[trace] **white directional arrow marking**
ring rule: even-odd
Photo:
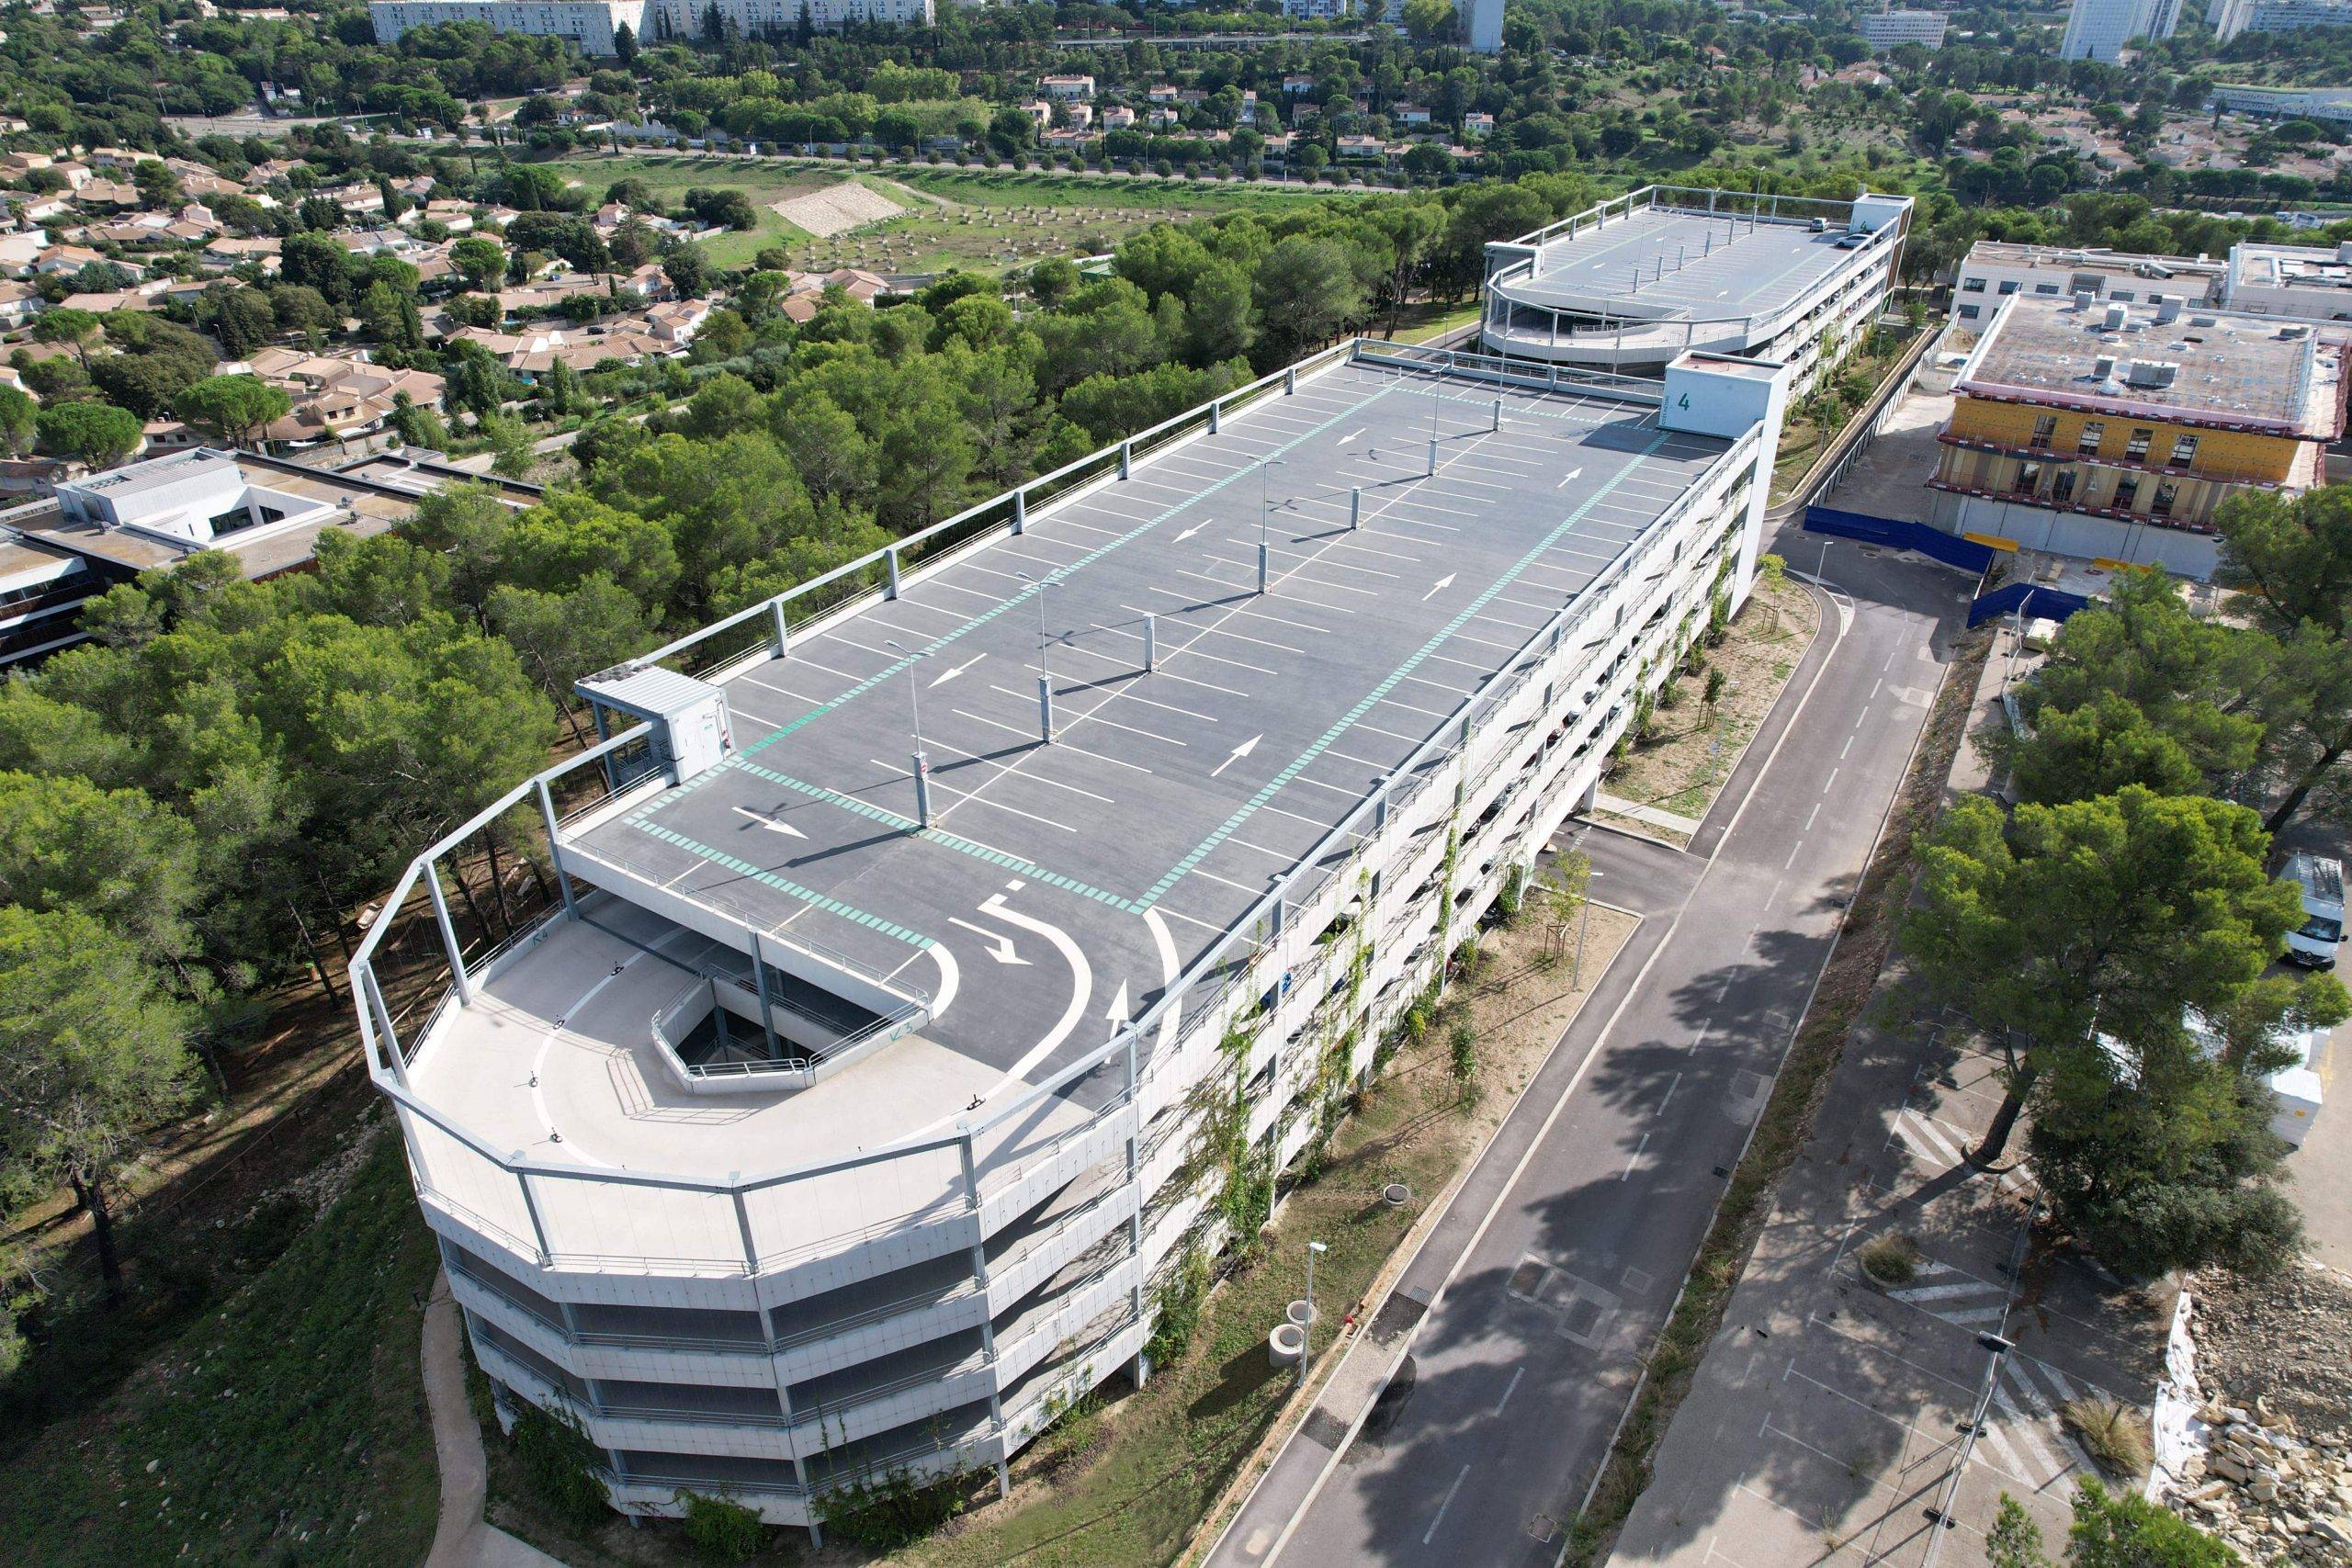
[[[989,929],[971,923],[957,917],[950,917],[950,922],[979,935],[991,944],[987,950],[991,957],[1001,965],[1026,966],[1030,962],[1019,956],[1010,938]]]
[[[738,814],[746,817],[767,829],[797,839],[805,839],[806,835],[794,827],[754,811],[738,807],[733,808]]]
[[[1183,530],[1174,536],[1175,542],[1181,542],[1200,532],[1206,525],[1204,521]]]
[[[1364,428],[1360,428],[1339,439],[1340,440],[1336,445],[1343,446],[1350,444],[1359,436],[1364,434]]]
[[[951,667],[929,682],[930,686],[934,687],[955,678],[969,670],[979,662],[987,656],[983,653],[976,656],[962,664]]]
[[[1211,777],[1218,776],[1234,761],[1249,755],[1263,735],[1254,735],[1247,740],[1235,747],[1227,759],[1212,770]]]
[[[1106,1020],[1115,1027],[1126,1021],[1129,1005],[1129,993],[1127,982],[1122,980],[1105,1014]]]
[[[1423,597],[1423,603],[1432,597],[1438,592],[1452,585],[1455,579],[1455,574],[1450,573],[1436,582]]]
[[[1558,483],[1555,488],[1565,488],[1566,484],[1580,477],[1584,469],[1579,467],[1569,471]]]

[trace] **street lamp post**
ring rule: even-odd
[[[1326,1243],[1309,1240],[1306,1265],[1306,1302],[1307,1309],[1306,1324],[1302,1325],[1302,1337],[1298,1367],[1298,1381],[1301,1387],[1306,1383],[1310,1359],[1312,1333],[1315,1320],[1314,1295],[1314,1269],[1317,1257],[1327,1250]]]
[[[928,829],[932,825],[927,776],[927,763],[921,733],[918,668],[925,654],[910,649],[894,639],[884,638],[885,645],[906,656],[912,730],[912,772],[919,827]]]
[[[1258,547],[1258,594],[1262,595],[1268,592],[1270,549],[1268,540],[1268,523],[1269,502],[1267,485],[1267,470],[1273,467],[1284,465],[1285,459],[1272,458],[1261,462],[1261,536]]]
[[[1039,651],[1040,671],[1038,684],[1041,738],[1042,743],[1051,743],[1054,738],[1054,720],[1045,604],[1045,593],[1050,583],[1028,573],[1016,571],[1015,576],[1032,584],[1037,591]]]

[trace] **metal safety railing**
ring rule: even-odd
[[[518,786],[412,863],[351,964],[364,1046],[377,1084],[399,1105],[421,1191],[542,1267],[620,1268],[647,1272],[737,1274],[775,1271],[922,1225],[974,1226],[982,1201],[1047,1168],[1076,1140],[1103,1135],[1146,1089],[1185,1061],[1238,1010],[1277,990],[1307,937],[1288,917],[1346,892],[1371,845],[1442,776],[1461,784],[1470,773],[1460,754],[1542,670],[1566,667],[1602,605],[1623,592],[1643,601],[1638,576],[1689,516],[1671,512],[1547,620],[1366,798],[1349,811],[1145,1010],[1108,1041],[974,1122],[838,1158],[723,1178],[566,1164],[490,1145],[411,1088],[405,1050],[373,966],[393,916],[424,882],[447,936],[436,858],[485,821],[536,797],[548,829],[566,911],[573,907],[552,786],[646,734],[635,728]],[[945,542],[950,550],[1025,525],[1029,497],[1064,498],[1135,465],[1139,451],[1215,429],[1239,400],[1284,395],[1304,378],[1350,363],[1544,389],[1589,387],[1634,401],[1659,401],[1657,382],[1531,366],[1488,355],[1351,340],[938,525],[647,656],[702,663],[695,652],[729,627],[762,626],[761,644],[736,658],[764,660],[789,648],[784,607],[871,569],[888,581],[898,551]],[[605,1230],[575,1235],[571,1190],[582,1186],[633,1191],[638,1236],[668,1232],[667,1251],[634,1254],[610,1252]],[[831,1192],[860,1195],[854,1209],[896,1206],[875,1219],[807,1235],[807,1215],[831,1208]],[[468,1006],[473,983],[451,940],[450,1001]],[[1753,432],[1718,457],[1719,470],[1753,466]],[[1076,1123],[1038,1132],[1049,1100],[1079,1112]],[[775,1206],[781,1188],[820,1183],[783,1211]],[[553,916],[508,948],[522,951],[553,926]],[[1638,636],[1638,617],[1614,630]]]

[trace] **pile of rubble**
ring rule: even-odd
[[[2172,1503],[2175,1508],[2254,1561],[2341,1565],[2352,1560],[2352,1433],[2338,1429],[2307,1437],[2299,1433],[2294,1420],[2258,1396],[2249,1410],[2216,1394],[2196,1411],[2206,1447],[2185,1462]]]

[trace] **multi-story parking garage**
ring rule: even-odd
[[[1804,389],[1882,310],[1895,280],[1913,203],[1909,197],[1866,195],[1849,201],[1651,186],[1512,241],[1489,244],[1483,342],[1494,353],[1566,367],[1652,376],[1686,350],[1767,359],[1791,367],[1792,392]]]
[[[1479,356],[1351,342],[583,685],[611,739],[505,797],[415,863],[354,965],[373,1076],[397,1107],[418,1191],[481,1359],[501,1398],[569,1413],[602,1452],[616,1506],[672,1512],[681,1490],[729,1493],[779,1523],[814,1523],[821,1492],[849,1480],[1000,1466],[1077,1393],[1142,1359],[1160,1280],[1254,1215],[1236,1209],[1326,1130],[1388,1022],[1441,972],[1447,951],[1586,795],[1637,699],[1750,581],[1787,371],[1764,362],[1685,355],[1657,381],[1584,378]],[[560,897],[545,920],[476,955],[451,918],[447,868],[521,818],[543,826]]]

